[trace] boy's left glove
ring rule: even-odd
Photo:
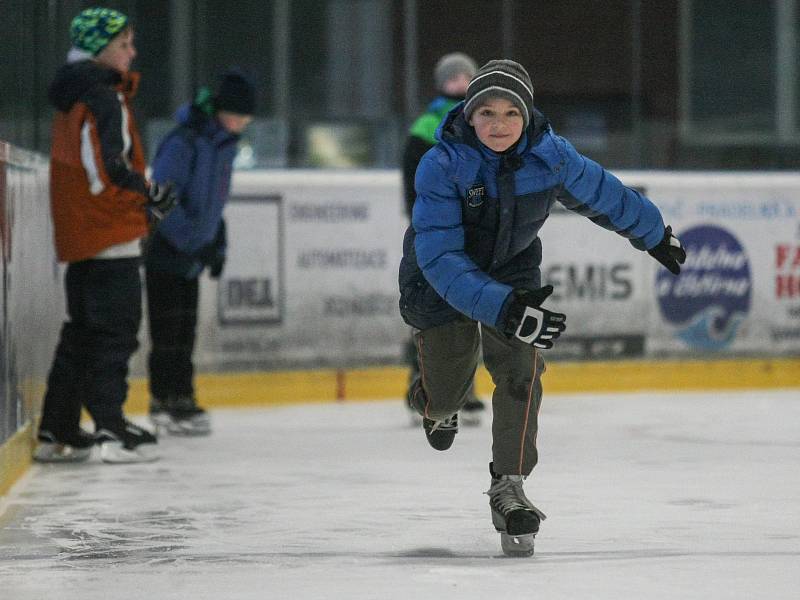
[[[660,243],[647,252],[676,276],[680,273],[680,265],[684,263],[686,258],[686,253],[677,237],[673,235],[671,226],[666,226],[663,238]]]
[[[540,306],[553,291],[553,285],[548,285],[534,290],[520,288],[514,289],[506,314],[503,331],[509,338],[514,337],[537,348],[546,349],[552,348],[553,342],[566,328],[565,322],[567,317],[563,314],[552,312]]]

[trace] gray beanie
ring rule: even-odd
[[[466,94],[464,108],[464,116],[468,123],[474,110],[486,100],[493,97],[499,97],[507,99],[519,109],[523,116],[526,129],[532,116],[534,98],[531,80],[526,70],[520,64],[510,60],[492,60],[480,68],[475,74],[469,84]]]
[[[437,63],[434,70],[434,77],[436,89],[441,92],[446,82],[460,74],[464,74],[470,78],[474,75],[477,69],[477,65],[473,59],[464,53],[455,52],[444,55]]]

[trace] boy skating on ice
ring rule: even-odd
[[[595,162],[578,153],[568,141],[554,133],[544,116],[535,109],[531,78],[522,66],[510,60],[494,60],[481,67],[471,79],[464,102],[451,111],[437,130],[437,145],[425,154],[416,173],[416,197],[411,224],[406,233],[399,276],[401,315],[415,330],[420,372],[409,393],[409,402],[422,416],[426,439],[437,451],[450,448],[458,431],[458,416],[476,369],[481,345],[485,364],[494,381],[490,502],[492,518],[507,554],[532,555],[533,539],[544,516],[526,497],[522,485],[537,463],[537,418],[542,395],[541,376],[546,366],[540,351],[551,347],[566,327],[566,317],[542,306],[554,288],[541,285],[540,269],[542,246],[538,234],[554,201],[627,238],[636,249],[645,250],[676,275],[686,254],[650,199],[629,188]]]

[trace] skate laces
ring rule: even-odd
[[[436,431],[448,431],[457,430],[457,422],[456,415],[451,416],[451,417],[441,420],[434,421],[432,426],[430,427],[429,432],[432,433]]]
[[[504,477],[493,480],[489,490],[486,492],[495,508],[505,516],[515,510],[529,510],[533,512],[542,520],[546,519],[544,513],[531,503],[525,495],[522,485],[522,478],[518,476],[504,476]]]

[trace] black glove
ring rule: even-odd
[[[178,201],[178,197],[174,190],[174,186],[172,182],[166,182],[162,184],[155,181],[150,181],[148,188],[148,199],[145,206],[154,219],[158,221],[162,220],[176,205]]]
[[[226,260],[226,251],[227,247],[226,238],[226,225],[224,219],[221,220],[216,234],[214,240],[202,248],[198,256],[200,261],[209,268],[209,274],[211,278],[215,279],[219,278],[223,270]]]
[[[537,348],[548,349],[553,346],[553,342],[566,328],[565,322],[566,318],[564,314],[552,312],[540,306],[553,291],[553,287],[548,285],[534,290],[520,288],[514,289],[507,311],[503,331],[509,338],[514,337]]]
[[[218,254],[208,263],[209,269],[209,276],[213,279],[218,279],[222,273],[225,263],[225,254]]]
[[[686,253],[677,237],[673,235],[671,226],[666,226],[663,239],[652,249],[647,252],[676,276],[680,273],[680,265],[684,263],[686,258]]]

